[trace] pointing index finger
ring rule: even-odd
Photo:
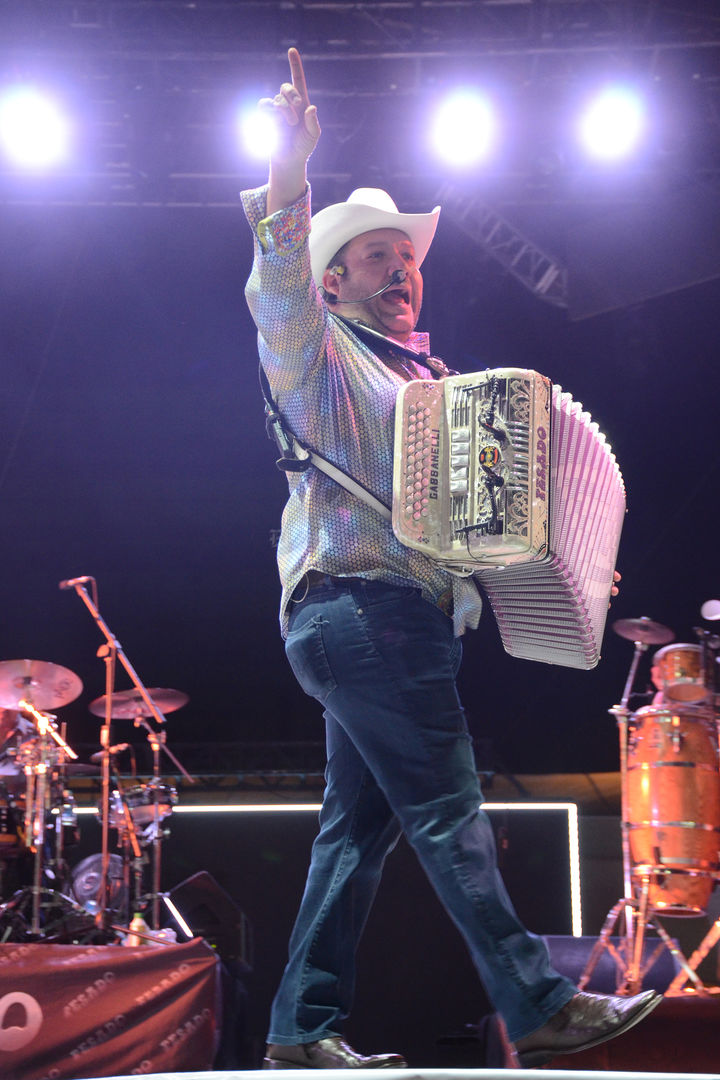
[[[300,95],[305,107],[309,104],[309,99],[303,67],[300,55],[297,49],[291,47],[288,51],[288,57],[292,81],[294,87]]]

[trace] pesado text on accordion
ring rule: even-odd
[[[598,664],[625,509],[625,488],[614,454],[593,419],[569,394],[532,369],[500,368],[438,380],[411,380],[399,390],[396,409],[392,525],[400,542],[427,555],[453,573],[474,574],[486,593],[496,619],[505,650],[513,656],[584,669]]]

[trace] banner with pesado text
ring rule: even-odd
[[[79,1080],[90,1077],[211,1069],[219,1040],[221,1013],[220,968],[217,956],[205,941],[197,938],[181,944],[128,947],[118,945],[82,946],[35,943],[0,945],[0,1077],[4,1080]]]

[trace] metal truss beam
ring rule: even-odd
[[[486,205],[476,196],[462,194],[449,186],[440,190],[439,199],[446,213],[450,215],[459,227],[502,267],[525,286],[534,296],[554,306],[566,308],[568,300],[568,271],[560,260],[548,254],[490,207]]]

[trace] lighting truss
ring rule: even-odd
[[[686,103],[692,122],[681,125],[681,140],[671,164],[706,179],[720,176],[720,20],[714,0],[685,5],[663,0],[645,6],[623,0],[556,0],[542,5],[521,0],[377,0],[367,3],[323,0],[137,0],[0,0],[0,70],[22,79],[52,77],[83,114],[86,137],[73,171],[44,180],[19,176],[0,166],[0,203],[34,202],[87,205],[236,207],[238,190],[262,181],[256,163],[242,162],[231,145],[231,109],[241,96],[255,101],[287,78],[287,47],[295,44],[304,56],[312,97],[320,109],[323,137],[312,161],[315,206],[345,196],[350,187],[373,183],[411,192],[420,206],[446,175],[443,166],[418,158],[423,116],[457,78],[486,80],[513,90],[519,107],[552,115],[560,101],[592,73],[627,74],[666,89],[678,110]],[[520,158],[497,165],[486,178],[502,198],[492,205],[530,205],[548,199],[563,202],[566,188],[548,191],[548,177],[538,177],[534,116]]]
[[[474,194],[464,194],[449,185],[440,190],[438,201],[459,227],[489,255],[539,299],[558,307],[567,307],[568,287],[568,269],[556,258],[548,254]]]

